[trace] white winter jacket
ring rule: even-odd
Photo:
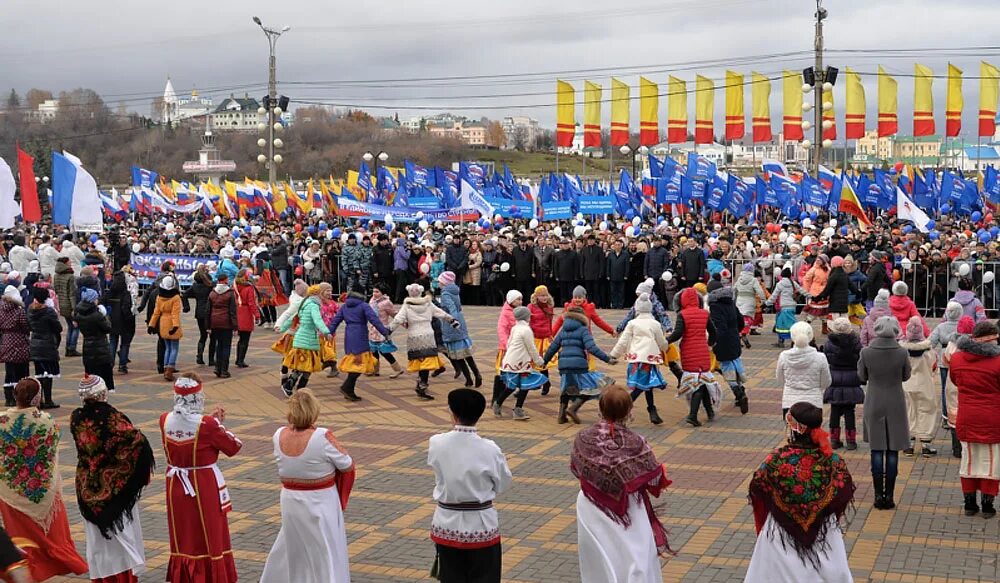
[[[44,244],[39,247],[38,256],[40,272],[51,277],[54,276],[56,263],[61,253],[51,244]]]
[[[534,340],[534,335],[528,322],[522,321],[517,321],[510,333],[505,353],[501,365],[501,372],[531,372],[533,364],[541,366],[543,361],[537,350]]]
[[[662,353],[667,351],[669,347],[660,325],[650,314],[639,314],[627,324],[610,354],[614,358],[623,358],[630,363],[663,364]]]
[[[274,328],[275,331],[279,331],[288,319],[294,317],[302,303],[304,298],[293,291],[289,296],[289,302],[287,307],[278,317],[275,323]]]
[[[783,386],[782,403],[782,409],[789,408],[797,402],[807,402],[818,407],[823,407],[823,394],[826,388],[830,386],[832,380],[827,358],[813,347],[809,346],[805,348],[796,347],[782,352],[779,356],[776,369],[776,380]]]
[[[20,273],[23,278],[27,272],[30,261],[39,259],[33,250],[21,245],[18,245],[11,248],[8,254],[8,258],[11,264],[12,268]]]
[[[79,276],[82,269],[82,265],[85,255],[82,250],[70,241],[67,241],[62,244],[62,249],[59,256],[69,257],[69,263],[74,272],[74,275]]]

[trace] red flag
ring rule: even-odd
[[[22,212],[22,217],[25,222],[36,223],[41,220],[41,213],[35,177],[33,170],[33,158],[27,153],[20,149],[19,145],[16,145],[16,149],[18,158],[18,166]]]

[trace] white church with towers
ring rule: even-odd
[[[200,96],[197,89],[192,89],[189,95],[179,98],[168,75],[159,110],[156,114],[160,123],[175,123],[208,115],[214,110],[214,104],[212,98]]]

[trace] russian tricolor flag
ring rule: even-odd
[[[64,151],[63,153],[53,152],[52,166],[53,188],[52,204],[53,224],[71,226],[88,229],[101,228],[103,224],[101,200],[95,179],[83,168],[80,159]]]

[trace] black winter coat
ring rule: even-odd
[[[822,292],[813,298],[817,300],[829,299],[829,305],[828,312],[833,313],[846,314],[848,310],[850,293],[857,293],[858,291],[848,275],[842,267],[835,267],[830,271],[826,285]]]
[[[886,289],[890,287],[889,279],[884,266],[880,261],[875,261],[867,271],[867,278],[865,298],[869,301],[873,301],[877,295],[879,290]]]
[[[132,297],[128,290],[125,273],[119,272],[114,275],[107,295],[106,306],[112,329],[112,333],[122,335],[135,334],[135,316],[132,312]]]
[[[605,278],[606,272],[606,259],[604,250],[596,244],[594,245],[585,245],[580,253],[581,273],[581,279],[588,281],[600,280]]]
[[[200,320],[207,320],[210,314],[210,310],[209,295],[212,290],[212,286],[203,283],[195,279],[191,286],[183,293],[183,297],[188,300],[195,299],[195,317]]]
[[[76,305],[73,317],[75,323],[78,327],[83,338],[83,360],[92,363],[107,363],[112,361],[108,336],[112,329],[111,324],[107,317],[102,314],[96,305],[90,302],[82,301]]]
[[[131,248],[127,242],[123,242],[123,243],[114,247],[112,258],[113,268],[114,272],[118,272],[121,268],[130,263],[131,257]]]
[[[714,326],[716,331],[716,342],[713,347],[713,351],[718,361],[722,362],[735,360],[741,357],[740,331],[743,327],[743,318],[735,304],[731,288],[720,288],[710,293],[708,297],[711,322]]]
[[[629,276],[629,254],[627,250],[623,250],[617,254],[613,251],[609,252],[606,258],[606,273],[609,280],[615,282],[625,281]]]
[[[831,385],[824,392],[824,403],[841,404],[859,404],[864,402],[864,393],[860,386],[861,382],[857,372],[862,347],[859,336],[853,333],[849,334],[829,333],[822,350],[828,361],[831,374]]]
[[[30,352],[32,361],[46,361],[59,362],[59,347],[61,340],[62,326],[59,321],[59,317],[53,309],[48,307],[39,307],[32,305],[28,311],[28,321],[31,332],[30,343]]]
[[[536,272],[537,260],[532,248],[527,247],[523,250],[518,246],[513,249],[513,257],[512,268],[515,280],[525,281],[533,279]]]
[[[553,275],[558,282],[573,282],[578,280],[580,276],[580,256],[574,249],[564,250],[559,250],[553,256]]]
[[[373,254],[372,271],[378,280],[383,281],[387,281],[393,275],[393,249],[388,246],[383,246],[380,244],[375,246]]]
[[[683,278],[688,284],[692,284],[702,280],[707,272],[707,262],[704,252],[699,248],[689,249],[684,250],[681,254],[679,259],[682,266],[682,270],[681,274]]]
[[[657,282],[668,267],[670,257],[669,252],[665,247],[659,246],[652,246],[647,252],[645,256],[644,267],[645,276],[653,279]]]
[[[469,250],[460,244],[451,244],[446,247],[445,254],[445,270],[454,272],[458,277],[458,281],[461,282],[461,276],[468,270],[469,256]]]
[[[283,240],[273,245],[270,251],[272,265],[274,269],[288,269],[289,265],[288,256],[289,252],[287,242],[286,244]]]

